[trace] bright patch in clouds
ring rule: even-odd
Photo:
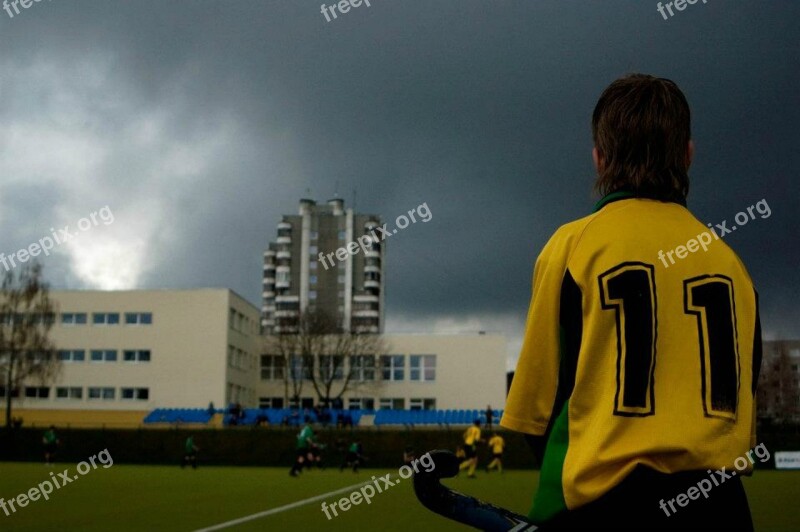
[[[78,281],[82,286],[66,288],[137,289],[144,275],[169,261],[170,244],[179,239],[175,208],[188,195],[195,194],[208,175],[212,161],[219,160],[229,146],[237,144],[238,126],[221,112],[216,116],[181,113],[185,106],[177,105],[192,89],[191,81],[176,74],[169,96],[159,100],[141,98],[131,92],[130,83],[115,67],[115,58],[96,54],[78,65],[54,62],[42,56],[25,62],[7,58],[0,63],[0,87],[4,95],[0,133],[0,175],[4,176],[6,194],[0,195],[0,212],[4,226],[14,225],[15,235],[0,234],[0,249],[19,249],[49,234],[49,227],[62,228],[68,223],[76,238],[55,247],[49,257],[39,256],[47,274],[48,261],[66,258],[67,277]],[[106,206],[115,214],[113,223],[100,222],[84,232],[77,230],[78,220]],[[8,190],[34,185],[60,191],[47,198],[34,195],[23,202]],[[49,280],[58,288],[69,282],[62,279]],[[11,219],[14,212],[25,214],[25,220]]]

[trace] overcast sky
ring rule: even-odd
[[[360,212],[379,213],[392,227],[396,216],[426,202],[434,218],[394,234],[387,248],[387,331],[431,332],[491,330],[509,335],[509,365],[516,355],[529,300],[532,266],[541,248],[556,227],[589,213],[593,204],[590,115],[599,94],[613,79],[634,70],[671,78],[684,90],[692,108],[696,155],[688,207],[703,221],[718,223],[764,198],[773,212],[725,238],[745,261],[760,293],[766,337],[800,338],[798,223],[800,2],[698,1],[664,21],[653,1],[432,1],[372,0],[327,23],[315,1],[53,1],[34,3],[12,18],[0,10],[0,224],[0,251],[9,254],[69,225],[107,205],[114,223],[100,222],[44,258],[45,274],[55,288],[151,288],[230,287],[260,307],[262,254],[283,214],[294,214],[301,196],[325,201],[337,193]]]

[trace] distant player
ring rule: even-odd
[[[316,465],[318,469],[324,469],[322,458],[322,451],[326,448],[325,444],[318,443],[313,441],[309,446],[308,461],[307,467],[310,468]]]
[[[414,448],[410,446],[407,446],[404,451],[403,456],[403,461],[404,465],[411,465],[416,458],[416,454]]]
[[[532,296],[523,345],[501,425],[528,434],[535,449],[544,448],[539,485],[529,518],[549,529],[579,529],[694,530],[709,522],[719,530],[752,530],[752,521],[740,474],[752,471],[749,461],[742,472],[732,476],[733,463],[755,445],[754,398],[761,360],[761,338],[756,291],[741,260],[716,233],[687,210],[688,172],[694,152],[690,129],[690,108],[681,90],[670,80],[635,73],[613,82],[602,94],[592,115],[593,158],[598,177],[595,188],[604,195],[590,215],[560,227],[544,247],[534,267]],[[684,498],[699,486],[710,485],[717,482],[702,497]]]
[[[345,458],[339,470],[342,471],[347,467],[352,467],[353,472],[357,473],[359,467],[363,460],[363,449],[360,440],[356,440],[349,447]]]
[[[298,433],[296,443],[296,460],[290,471],[290,476],[297,476],[301,471],[306,462],[309,458],[310,450],[311,445],[314,443],[314,433],[310,423],[310,418],[306,416],[304,425],[300,432]]]
[[[56,435],[55,428],[52,424],[44,434],[42,441],[43,442],[44,452],[45,464],[49,466],[53,466],[58,446],[60,442]]]
[[[500,435],[495,433],[488,441],[488,445],[492,453],[492,461],[487,466],[487,472],[496,467],[500,473],[503,473],[502,458],[505,446],[505,441]]]
[[[200,449],[195,445],[194,440],[191,434],[186,440],[184,446],[184,455],[183,460],[181,464],[181,468],[183,468],[187,465],[191,465],[193,469],[197,469],[197,453]]]
[[[482,441],[481,438],[480,419],[476,419],[473,424],[465,431],[463,436],[464,440],[464,445],[465,459],[460,465],[459,470],[468,469],[468,478],[475,478],[475,470],[478,463],[477,448],[477,444]]]
[[[490,405],[487,405],[487,408],[485,412],[486,425],[485,426],[488,430],[492,430],[494,413]]]
[[[466,453],[463,445],[458,445],[456,448],[455,455],[457,459],[461,462],[463,462],[466,458]]]

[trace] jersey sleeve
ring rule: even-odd
[[[570,240],[563,227],[553,235],[540,254],[534,267],[532,297],[526,321],[526,329],[520,355],[509,393],[505,410],[500,424],[509,429],[533,435],[541,435],[545,433],[551,417],[558,385],[560,358],[560,307],[561,287],[567,267]]]

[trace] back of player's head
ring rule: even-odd
[[[475,419],[473,423],[474,425],[479,427],[480,425],[480,421],[479,419]]]
[[[594,144],[600,160],[596,188],[602,195],[621,190],[627,190],[639,197],[684,202],[689,189],[688,170],[690,159],[688,150],[691,134],[689,105],[683,93],[673,81],[642,74],[630,74],[615,81],[604,90],[597,103],[592,116],[592,131]]]

